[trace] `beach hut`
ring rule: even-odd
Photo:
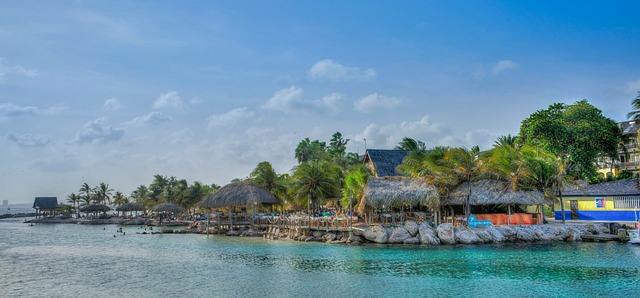
[[[523,190],[513,191],[508,182],[492,179],[481,179],[483,180],[472,181],[470,187],[464,183],[455,188],[449,196],[443,200],[443,205],[448,206],[464,206],[470,190],[471,194],[469,200],[471,206],[507,205],[507,214],[476,214],[476,218],[480,220],[491,220],[494,225],[511,224],[529,224],[542,223],[542,207],[545,203],[544,195],[541,191],[527,190]],[[538,206],[538,211],[535,220],[531,213],[511,214],[511,205],[521,205]]]
[[[404,177],[391,176],[378,178],[372,177],[367,184],[363,195],[366,202],[366,206],[372,209],[388,209],[396,207],[404,210],[404,205],[413,206],[426,206],[436,210],[439,206],[439,194],[437,189],[434,185],[427,183],[424,179]]]
[[[230,227],[233,227],[232,212],[233,207],[237,207],[240,206],[255,210],[259,206],[263,204],[277,204],[278,202],[275,196],[268,191],[260,187],[256,184],[250,181],[241,181],[228,184],[221,188],[215,193],[207,196],[200,204],[202,208],[229,208],[229,215]]]
[[[46,211],[51,216],[54,212],[59,206],[57,201],[57,197],[36,197],[33,204],[33,207],[36,211],[36,218],[41,217],[39,216],[43,216]]]
[[[168,215],[173,213],[176,214],[185,213],[186,209],[182,207],[175,204],[169,203],[162,203],[156,205],[151,208],[153,212],[159,213],[159,226],[162,226],[162,222],[163,218],[167,217]]]
[[[138,210],[139,211],[145,211],[145,207],[143,205],[135,203],[125,203],[127,204],[122,204],[117,207],[116,206],[116,211],[121,212],[123,212],[123,216],[125,212],[130,212],[130,213],[135,211],[137,215]]]

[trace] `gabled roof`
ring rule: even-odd
[[[640,123],[636,123],[635,119],[630,121],[624,121],[619,123],[620,128],[622,132],[624,135],[631,134],[637,134],[639,129],[640,129]]]
[[[623,196],[640,195],[640,183],[639,179],[624,179],[626,180],[621,180],[598,183],[599,184],[589,184],[583,183],[578,186],[569,185],[564,188],[562,195],[565,196],[578,196],[576,197],[585,196]]]
[[[396,167],[401,164],[404,158],[408,155],[408,151],[404,150],[396,150],[374,149],[368,149],[365,154],[364,159],[364,163],[371,162],[374,167],[374,173],[377,177],[396,176],[402,176],[402,174],[396,171]]]
[[[507,182],[490,179],[484,179],[471,182],[471,187],[470,205],[484,205],[507,204],[513,203],[527,205],[538,205],[545,204],[544,194],[539,191],[527,191],[525,190],[513,191]],[[466,183],[462,183],[454,189],[448,198],[443,201],[443,205],[463,205],[469,192],[469,187]]]
[[[53,209],[57,208],[58,204],[57,201],[57,197],[36,197],[32,208],[37,209]]]

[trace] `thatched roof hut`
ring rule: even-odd
[[[174,204],[168,203],[162,203],[156,205],[152,207],[152,211],[157,212],[177,213],[181,213],[186,211],[186,209],[180,206]]]
[[[124,212],[129,211],[144,211],[145,209],[145,207],[143,205],[135,203],[127,203],[125,204],[119,205],[116,209],[116,211]]]
[[[508,182],[490,179],[484,179],[471,182],[471,188],[470,205],[477,205],[515,204],[528,205],[540,205],[545,204],[544,194],[539,191],[513,191]],[[464,205],[469,191],[468,184],[464,183],[454,189],[450,196],[443,201],[443,205]]]
[[[364,194],[367,206],[376,208],[396,206],[403,204],[408,204],[413,206],[422,205],[432,205],[433,200],[439,200],[439,196],[437,188],[421,179],[395,176],[397,177],[391,177],[371,178],[368,182]]]
[[[216,193],[207,196],[201,204],[202,207],[207,208],[216,208],[238,206],[246,206],[264,204],[277,204],[278,202],[275,196],[268,191],[262,188],[250,181],[242,181],[228,184],[221,188]]]
[[[97,212],[106,212],[111,210],[111,208],[109,206],[101,204],[89,204],[91,205],[86,205],[81,207],[80,210],[82,212],[88,213]]]

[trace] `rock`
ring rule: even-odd
[[[377,243],[387,243],[387,242],[389,238],[389,234],[386,228],[380,225],[376,225],[366,229],[365,230],[363,234],[364,238],[370,241]]]
[[[516,230],[516,238],[519,240],[527,242],[532,242],[536,240],[536,235],[530,228],[524,227],[518,227]]]
[[[567,241],[573,242],[574,241],[582,241],[582,238],[580,234],[576,232],[571,232],[569,238],[568,236]]]
[[[392,230],[387,242],[392,244],[403,243],[406,239],[411,238],[411,236],[407,230],[401,227],[397,227]]]
[[[473,229],[472,231],[481,239],[483,243],[490,243],[494,242],[494,240],[491,234],[484,228],[481,228],[477,229]]]
[[[493,242],[503,242],[507,240],[507,239],[497,227],[493,226],[489,226],[484,229],[486,232],[490,234]]]
[[[337,235],[332,233],[327,233],[322,236],[322,240],[325,242],[330,242],[334,241],[337,237]]]
[[[455,230],[455,240],[457,243],[466,244],[474,244],[483,243],[482,239],[478,237],[474,231],[466,227],[460,227],[456,229]]]
[[[347,243],[353,243],[355,242],[360,243],[364,242],[364,239],[360,236],[356,235],[352,235],[354,236],[349,237],[348,236]]]
[[[321,231],[313,231],[312,233],[313,237],[317,238],[321,238],[325,233]]]
[[[227,231],[225,235],[228,236],[238,236],[240,235],[240,231],[232,230],[228,231]]]
[[[451,223],[446,223],[439,225],[437,228],[437,233],[438,237],[443,244],[455,244],[454,231],[453,224]]]
[[[516,231],[513,227],[509,226],[498,226],[497,228],[502,234],[506,239],[506,241],[516,241],[517,237],[516,236]]]
[[[409,221],[406,221],[403,226],[406,231],[412,236],[410,237],[414,237],[418,234],[419,230],[419,225],[414,221]]]
[[[420,242],[420,238],[416,236],[417,237],[412,237],[408,238],[403,241],[403,244],[419,244]]]
[[[419,236],[420,242],[421,244],[438,245],[441,243],[440,239],[436,236],[436,232],[434,230],[427,222],[423,222],[423,223],[419,225]]]

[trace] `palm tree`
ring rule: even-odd
[[[640,91],[638,91],[638,95],[632,102],[632,108],[633,108],[632,112],[628,113],[627,118],[630,119],[637,121],[640,121]]]
[[[366,214],[366,199],[364,195],[364,192],[366,188],[366,185],[370,177],[368,170],[362,166],[354,169],[345,176],[345,187],[342,188],[342,206],[347,208],[351,208],[353,198],[357,203],[357,209],[359,214],[365,215],[365,222],[367,221]],[[350,217],[353,212],[354,211],[350,209]]]
[[[94,190],[96,194],[98,203],[104,204],[106,205],[111,204],[111,199],[112,193],[114,190],[110,188],[109,189],[109,185],[104,183],[105,182],[101,182]]]
[[[459,176],[460,180],[467,184],[468,190],[465,206],[465,216],[468,221],[471,211],[470,203],[471,189],[471,180],[480,175],[481,169],[481,164],[478,158],[479,151],[477,146],[470,150],[465,148],[459,147],[453,148],[446,153],[444,159],[450,163],[451,169]]]
[[[545,194],[545,197],[552,199],[558,198],[560,203],[562,220],[564,225],[566,220],[564,205],[562,197],[562,190],[568,185],[578,185],[573,178],[567,174],[569,171],[568,161],[557,157],[552,154],[539,150],[534,158],[529,159],[527,166],[530,172],[529,178],[534,186]]]
[[[113,199],[113,203],[115,206],[119,206],[130,203],[129,199],[122,193],[123,192],[118,191],[114,194]]]
[[[84,182],[79,190],[79,194],[81,197],[82,201],[86,203],[86,205],[90,204],[93,198],[93,188],[91,188],[85,181],[85,184]]]
[[[426,150],[426,146],[424,142],[413,139],[408,137],[405,137],[396,145],[395,149],[401,150],[412,151],[422,151]]]
[[[149,198],[149,192],[148,188],[144,185],[139,185],[138,188],[131,193],[130,197],[134,199],[136,203],[144,205],[147,205],[145,204]]]
[[[275,188],[278,181],[278,175],[275,171],[270,163],[265,161],[259,163],[253,171],[249,174],[249,179],[255,183],[259,186],[271,192]]]
[[[74,210],[76,214],[76,218],[79,218],[79,214],[78,209],[80,203],[81,197],[78,195],[74,193],[70,193],[72,194],[68,195],[68,199],[67,201],[73,205]]]
[[[326,162],[317,162],[313,161],[304,163],[296,168],[293,178],[293,184],[295,191],[295,197],[298,202],[306,202],[310,216],[311,205],[317,207],[319,199],[325,198],[332,194],[335,194],[339,185],[334,176],[330,164]]]
[[[507,146],[516,147],[518,143],[518,137],[509,134],[505,136],[500,136],[494,143],[494,148],[497,147],[502,147]]]

